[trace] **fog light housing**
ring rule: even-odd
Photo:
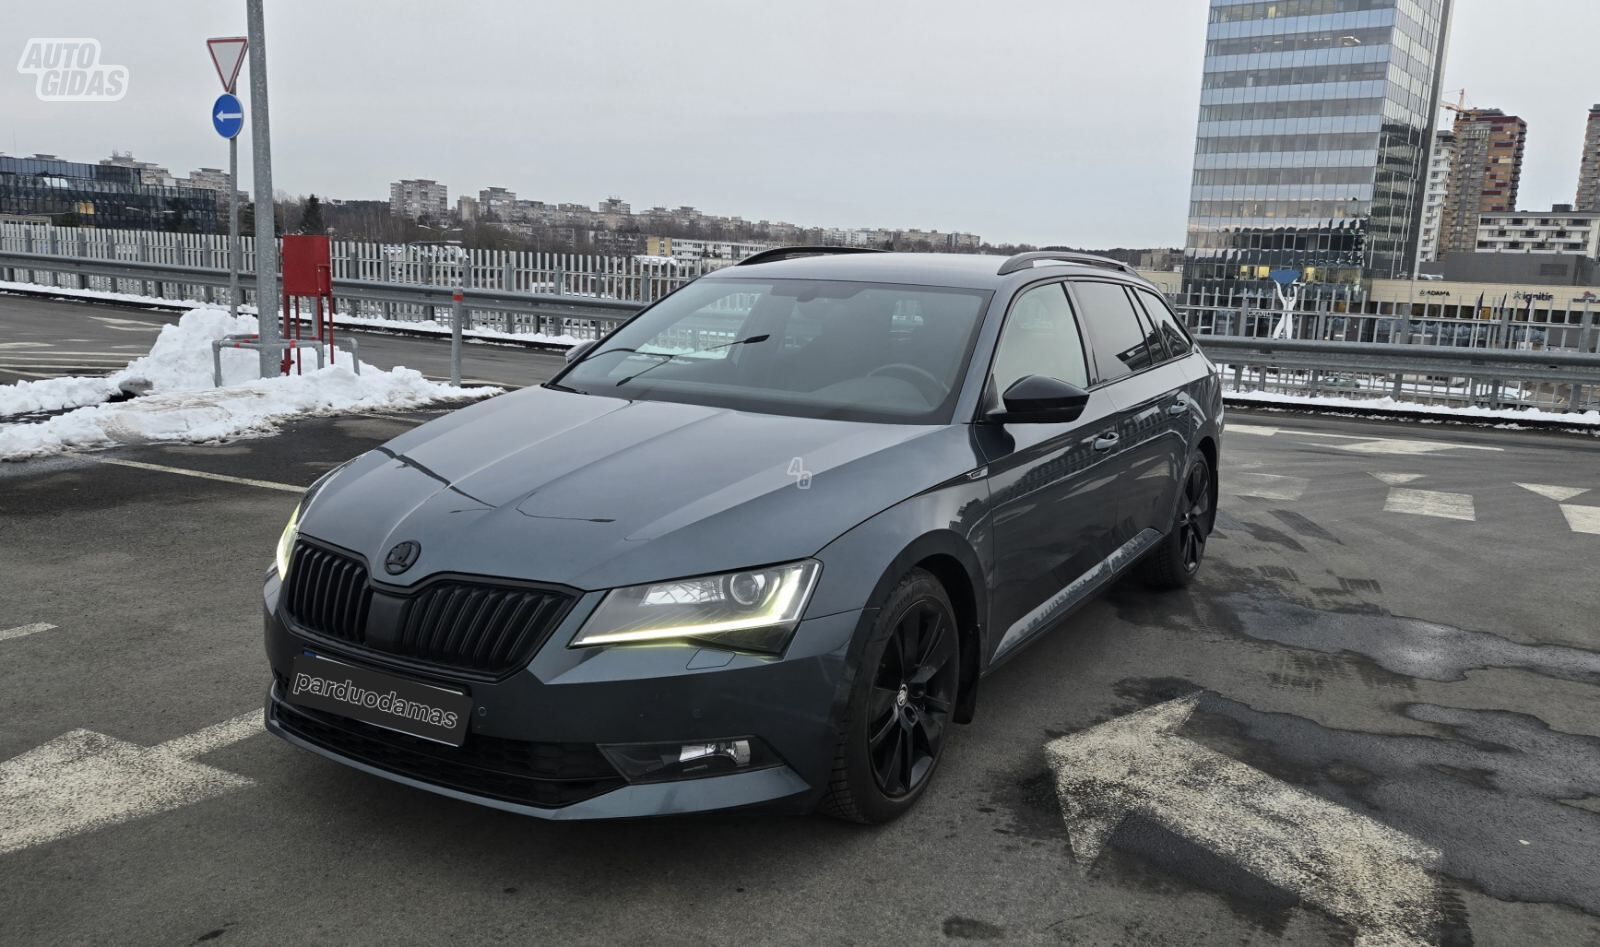
[[[631,783],[645,783],[709,777],[772,767],[782,763],[758,737],[737,738],[665,743],[600,745],[599,749],[623,777]]]

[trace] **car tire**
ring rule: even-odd
[[[1207,540],[1215,523],[1215,487],[1209,462],[1203,453],[1198,453],[1190,462],[1182,481],[1173,522],[1166,535],[1139,567],[1140,578],[1150,587],[1158,589],[1176,589],[1185,587],[1192,582],[1202,565]]]
[[[960,681],[959,632],[950,599],[942,584],[932,574],[917,568],[901,579],[877,613],[854,680],[845,717],[841,725],[830,782],[818,811],[844,820],[869,824],[889,822],[908,811],[928,788],[947,743]]]

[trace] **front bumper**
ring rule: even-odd
[[[321,641],[294,628],[278,611],[276,577],[264,589],[266,651],[276,679],[266,704],[266,728],[289,742],[368,773],[458,799],[552,820],[607,819],[759,808],[797,812],[811,810],[827,786],[837,739],[836,719],[848,696],[847,653],[862,613],[848,612],[803,621],[783,657],[745,655],[681,645],[634,646],[604,649],[571,649],[566,646],[599,597],[585,595],[525,668],[496,681],[465,680],[443,671],[425,675],[396,670],[371,654]],[[449,747],[285,702],[283,686],[295,657],[305,652],[468,692],[474,705],[464,746]],[[759,737],[782,762],[766,768],[693,779],[629,784],[598,751],[598,745],[709,741],[744,737]]]

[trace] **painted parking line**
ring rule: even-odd
[[[19,638],[58,627],[52,624],[39,622],[28,624],[0,631],[0,641]]]
[[[1400,487],[1392,487],[1389,492],[1384,505],[1384,512],[1402,513],[1448,519],[1467,521],[1476,521],[1473,497],[1467,494],[1434,491]]]
[[[1573,532],[1600,535],[1600,507],[1587,506],[1568,504],[1562,504],[1560,508]]]
[[[73,730],[0,765],[0,855],[185,806],[252,785],[251,779],[196,762],[196,757],[263,732],[262,710],[256,709],[224,722],[149,748],[87,730]]]
[[[208,472],[128,460],[97,457],[90,455],[83,455],[90,459],[99,463],[237,484],[298,494],[303,494],[307,487],[283,483],[236,477]]]

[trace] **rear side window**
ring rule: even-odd
[[[1165,354],[1153,353],[1147,344],[1145,330],[1131,300],[1121,284],[1076,280],[1072,285],[1073,294],[1077,297],[1094,355],[1100,381],[1112,381],[1152,366]]]
[[[1169,355],[1175,359],[1188,355],[1194,346],[1164,301],[1156,294],[1144,289],[1135,289],[1157,330],[1165,342]]]

